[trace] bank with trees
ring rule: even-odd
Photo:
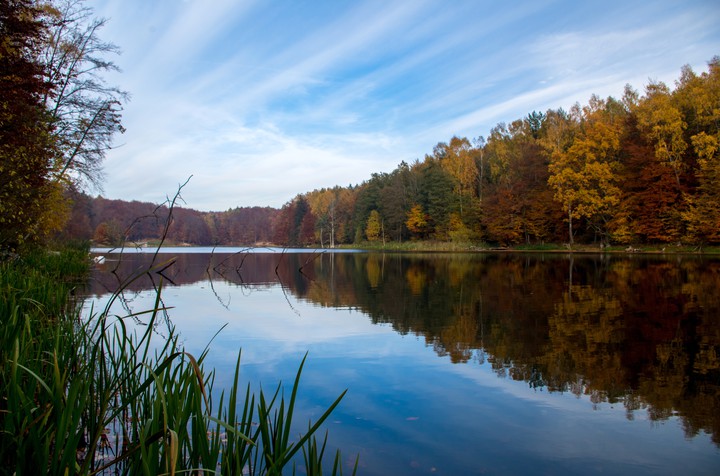
[[[317,246],[324,247],[415,242],[451,243],[463,246],[590,245],[596,247],[654,245],[659,249],[680,244],[694,248],[720,244],[720,57],[709,61],[707,71],[697,73],[685,66],[673,88],[658,82],[649,83],[642,94],[628,86],[620,99],[592,96],[585,105],[576,104],[569,110],[534,111],[508,124],[498,123],[485,138],[452,137],[448,142],[440,142],[425,157],[409,163],[402,161],[391,173],[374,173],[363,183],[299,193],[278,210],[268,207],[242,207],[216,212],[180,211],[172,236],[173,242],[201,245],[250,245],[269,242],[281,246]],[[162,223],[152,222],[151,205],[78,196],[68,234],[110,244],[152,238],[162,230]],[[137,216],[151,216],[142,224],[134,222]]]
[[[316,190],[299,195],[281,208],[276,224],[276,242],[303,245],[333,242],[428,240],[462,242],[484,242],[508,245],[553,243],[611,245],[644,244],[719,244],[720,236],[720,57],[710,60],[707,71],[698,74],[685,66],[673,89],[660,82],[647,84],[643,95],[628,86],[620,99],[592,96],[585,105],[576,104],[568,111],[560,109],[529,113],[526,117],[495,126],[486,138],[454,137],[437,145],[432,152],[410,164],[403,162],[391,173],[377,173],[358,186]]]

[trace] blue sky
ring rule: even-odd
[[[160,202],[193,174],[182,195],[189,208],[220,211],[239,206],[281,206],[297,194],[320,188],[361,183],[375,172],[391,172],[401,161],[412,162],[455,135],[471,138],[486,136],[498,122],[510,122],[529,113],[586,102],[591,94],[621,96],[625,83],[642,91],[650,79],[673,83],[686,63],[700,73],[720,50],[720,7],[715,0],[657,1],[468,1],[420,0],[392,1],[97,0],[86,3],[109,20],[100,37],[119,46],[123,53],[115,59],[123,73],[108,78],[133,96],[124,111],[125,134],[117,138],[117,147],[106,155],[104,197]]]

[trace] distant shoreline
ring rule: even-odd
[[[335,248],[297,247],[285,247],[269,244],[247,245],[228,245],[206,246],[183,244],[164,244],[160,253],[242,253],[255,252],[286,253],[329,252],[351,253],[356,252],[405,252],[412,253],[429,252],[438,253],[442,252],[451,253],[545,253],[568,254],[611,254],[628,255],[641,254],[664,255],[720,255],[720,246],[705,247],[678,245],[649,245],[600,247],[599,245],[576,245],[572,246],[555,244],[527,245],[508,247],[490,245],[444,242],[412,242],[390,242],[385,244],[366,242],[356,245],[339,245]],[[154,253],[158,244],[145,243],[141,246],[131,243],[122,248],[97,244],[91,248],[91,253],[131,253],[135,252]]]

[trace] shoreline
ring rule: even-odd
[[[365,242],[355,245],[342,244],[333,248],[303,247],[284,247],[265,243],[252,245],[220,245],[212,246],[165,243],[159,252],[178,252],[193,253],[197,249],[210,250],[214,253],[252,251],[257,252],[265,249],[280,253],[317,252],[389,252],[428,253],[543,253],[566,254],[602,254],[625,255],[690,255],[711,256],[720,255],[720,246],[705,246],[707,247],[676,245],[650,245],[601,247],[596,245],[578,245],[574,246],[549,244],[539,245],[525,245],[510,247],[463,243],[439,242],[411,242],[378,244]],[[154,252],[157,248],[157,244],[146,243],[144,247],[137,247],[131,243],[125,245],[123,252]],[[119,253],[123,247],[111,247],[106,245],[94,244],[91,249],[95,253]]]

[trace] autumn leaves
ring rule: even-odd
[[[567,113],[561,109],[529,114],[526,118],[494,127],[486,142],[482,139],[471,145],[467,139],[453,138],[449,144],[438,144],[433,154],[409,168],[422,179],[423,173],[437,164],[436,172],[444,173],[452,186],[444,195],[445,214],[432,214],[432,197],[421,192],[410,201],[405,226],[413,236],[446,239],[458,228],[469,229],[471,237],[507,244],[553,241],[616,244],[647,242],[681,242],[701,244],[720,243],[720,60],[716,58],[711,61],[707,72],[697,74],[685,67],[674,91],[661,83],[650,83],[643,97],[628,87],[622,99],[591,97],[587,105],[576,105]]]

